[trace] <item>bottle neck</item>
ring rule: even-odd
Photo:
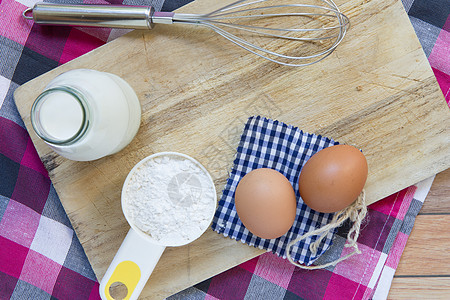
[[[34,102],[31,111],[31,122],[34,130],[39,137],[49,144],[60,145],[69,145],[74,143],[84,136],[89,126],[90,113],[88,104],[83,94],[76,89],[66,86],[57,86],[59,87],[50,88],[41,93]]]

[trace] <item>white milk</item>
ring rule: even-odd
[[[58,91],[48,95],[46,101],[42,103],[40,111],[40,117],[43,130],[50,134],[54,140],[66,140],[76,135],[83,123],[83,109],[79,101],[68,93]]]
[[[86,69],[77,69],[69,71],[58,76],[46,87],[44,91],[36,100],[32,108],[31,117],[33,127],[38,135],[57,153],[69,159],[81,161],[94,160],[118,152],[131,142],[138,130],[141,118],[141,110],[139,101],[133,89],[121,78],[112,74]]]

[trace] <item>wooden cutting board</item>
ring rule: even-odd
[[[29,82],[17,89],[15,99],[18,108],[97,276],[101,279],[129,228],[122,214],[120,203],[121,187],[130,169],[144,157],[159,151],[175,151],[185,153],[199,160],[212,174],[220,198],[246,118],[255,115],[261,115],[294,125],[306,131],[331,137],[338,141],[353,144],[363,149],[369,164],[369,175],[366,187],[368,203],[373,202],[448,168],[450,164],[450,112],[400,1],[341,0],[337,3],[353,24],[343,42],[332,55],[320,63],[304,68],[284,67],[255,57],[212,33],[193,26],[161,25],[150,31],[134,31]],[[138,135],[126,149],[115,155],[91,162],[73,162],[56,155],[31,130],[29,114],[32,103],[47,83],[60,73],[75,68],[88,68],[115,73],[128,81],[136,91],[142,103],[143,117]],[[263,252],[208,230],[200,239],[186,246],[166,249],[142,294],[142,298],[162,298],[234,266]],[[205,12],[231,1],[198,0],[178,10],[185,12]]]

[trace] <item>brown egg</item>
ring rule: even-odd
[[[252,171],[247,174],[240,180],[235,193],[235,205],[237,213],[243,224],[250,232],[259,237],[266,239],[271,239],[279,237],[283,235],[292,227],[296,214],[296,207],[297,203],[295,193],[291,184],[286,177],[277,171],[266,168],[260,168]]]
[[[299,193],[305,204],[314,210],[325,213],[336,212],[346,207],[355,201],[362,190],[366,182],[368,171],[368,166],[365,156],[357,148],[347,145],[334,145],[336,146],[327,147],[313,155],[306,163],[301,171],[299,179]]]

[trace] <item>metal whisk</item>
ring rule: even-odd
[[[305,66],[321,61],[332,53],[343,39],[349,26],[349,19],[343,14],[332,0],[303,0],[304,3],[292,3],[299,0],[241,0],[206,14],[190,14],[155,11],[153,7],[147,6],[86,5],[68,5],[44,3],[38,3],[23,12],[23,16],[27,19],[33,19],[35,23],[44,24],[139,29],[152,29],[154,24],[168,24],[179,23],[206,26],[233,43],[263,58],[279,64],[290,66]]]

